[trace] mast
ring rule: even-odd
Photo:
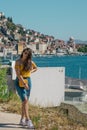
[[[79,67],[79,79],[81,79],[81,67]]]

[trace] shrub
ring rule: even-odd
[[[6,94],[7,96],[8,90],[8,89],[6,77],[7,69],[6,68],[2,68],[0,64],[0,98],[5,96]]]

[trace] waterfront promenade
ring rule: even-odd
[[[26,130],[27,129],[32,130],[30,129],[26,127],[24,127],[18,124],[20,119],[20,115],[11,113],[3,112],[0,111],[0,130]],[[33,130],[35,129],[31,129]]]

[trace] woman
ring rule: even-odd
[[[32,121],[30,119],[28,111],[28,100],[30,95],[31,87],[31,77],[30,79],[31,73],[32,73],[36,71],[37,70],[37,66],[36,65],[32,60],[32,52],[30,48],[25,48],[22,53],[20,57],[21,58],[17,60],[15,64],[16,75],[17,75],[16,81],[15,83],[16,89],[18,93],[18,95],[19,95],[22,102],[22,112],[21,116],[20,125],[26,125],[30,128],[34,128]]]

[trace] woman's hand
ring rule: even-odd
[[[37,67],[33,69],[32,68],[31,73],[32,73],[36,71],[37,71]]]
[[[28,84],[24,83],[25,90],[26,88],[28,91],[29,87]]]

